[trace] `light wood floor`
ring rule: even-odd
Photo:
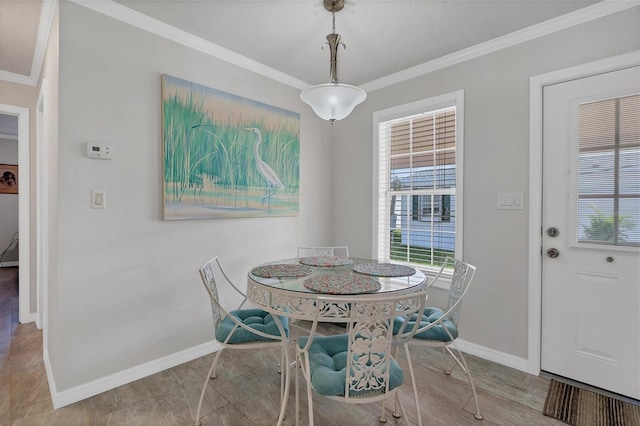
[[[0,425],[58,425],[62,426],[85,425],[192,425],[203,380],[212,359],[209,355],[57,410],[53,410],[42,356],[42,332],[32,324],[19,325],[17,321],[17,268],[1,268],[0,273]],[[450,377],[440,372],[441,352],[419,349],[411,352],[416,372],[424,425],[474,425],[478,426],[501,425],[563,425],[541,414],[549,379],[534,376],[471,356],[467,359],[477,384],[483,421],[474,420],[473,401],[469,385],[456,369]],[[249,351],[225,351],[221,358],[217,379],[211,380],[203,408],[203,425],[251,426],[275,424],[279,409],[279,377],[276,371],[277,353],[272,351],[253,353]],[[318,426],[378,425],[379,405],[348,405],[315,396],[315,421]],[[402,390],[402,400],[409,419],[395,419],[389,415],[388,425],[415,425],[416,420],[410,386],[406,382]],[[294,397],[289,402],[285,424],[294,425]],[[308,424],[305,400],[303,395],[301,416],[302,424]],[[339,328],[330,325],[325,332],[340,332]],[[399,363],[405,366],[404,356],[399,355]]]

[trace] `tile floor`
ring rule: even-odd
[[[0,425],[58,425],[62,426],[85,425],[191,425],[203,380],[212,359],[209,355],[57,410],[53,410],[42,357],[42,333],[32,324],[20,325],[17,321],[17,268],[1,268],[0,273]],[[422,349],[412,352],[418,383],[424,425],[474,425],[478,426],[501,425],[563,425],[541,414],[548,386],[548,379],[534,376],[471,356],[466,357],[477,383],[479,399],[485,420],[481,422],[474,419],[472,395],[468,384],[456,369],[451,377],[440,373],[441,353]],[[227,351],[222,355],[217,379],[211,381],[203,407],[203,425],[247,426],[274,425],[279,411],[279,377],[276,372],[277,353],[273,351],[254,353],[247,351]],[[317,397],[314,401],[316,426],[378,425],[379,405],[347,405]],[[416,420],[409,383],[403,385],[402,399],[409,419],[395,419],[389,415],[389,425],[415,425]],[[289,402],[285,425],[294,425],[294,397]],[[301,402],[301,424],[308,424],[304,395]],[[341,332],[338,327],[328,326],[326,332]],[[399,356],[400,364],[404,365],[404,356]],[[300,331],[293,327],[294,334]]]

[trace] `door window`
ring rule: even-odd
[[[640,246],[640,95],[635,95],[586,103],[579,105],[578,196],[578,224],[577,234],[579,243],[600,244],[623,246]]]

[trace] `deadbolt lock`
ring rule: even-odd
[[[559,235],[559,231],[558,228],[554,227],[549,227],[547,230],[547,235],[550,237],[555,237]]]

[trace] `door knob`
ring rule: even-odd
[[[546,251],[547,255],[551,258],[557,258],[559,255],[560,254],[558,249],[555,248],[551,248]]]
[[[614,261],[614,258],[610,256],[607,256],[605,260],[610,263]]]

